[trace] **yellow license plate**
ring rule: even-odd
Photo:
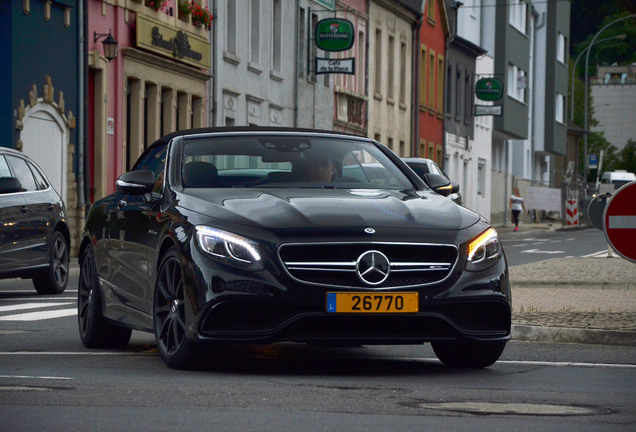
[[[353,293],[327,292],[327,312],[332,313],[414,313],[419,311],[418,292],[413,292],[385,293],[367,292]]]

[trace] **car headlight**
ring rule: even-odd
[[[196,235],[198,244],[202,250],[211,255],[228,261],[235,264],[261,264],[261,257],[257,243],[251,240],[229,232],[206,226],[196,226]]]
[[[502,247],[497,233],[493,227],[488,229],[470,241],[468,248],[468,255],[466,267],[466,271],[480,271],[492,265],[498,261],[502,254]]]

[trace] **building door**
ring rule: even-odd
[[[67,173],[66,155],[67,149],[68,131],[65,123],[57,111],[50,104],[39,103],[34,107],[28,110],[23,122],[23,128],[20,138],[23,143],[23,152],[38,164],[45,173],[52,185],[65,201],[67,193],[66,189]]]

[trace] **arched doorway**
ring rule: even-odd
[[[23,120],[23,127],[20,136],[23,146],[23,152],[36,162],[44,171],[55,189],[66,202],[67,194],[67,149],[69,133],[66,123],[55,107],[48,103],[40,102],[33,107],[29,107]]]

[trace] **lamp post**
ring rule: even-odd
[[[584,110],[584,130],[587,131],[588,129],[588,74],[590,49],[588,49],[586,54],[585,73],[585,87]],[[589,45],[590,47],[594,45],[598,37],[605,29],[618,22],[631,18],[636,18],[636,14],[631,14],[617,19],[609,23],[596,33]],[[588,168],[587,161],[587,148],[588,134],[586,133],[584,137],[584,177],[587,186]],[[587,198],[587,187],[586,185],[586,196]]]
[[[574,120],[574,77],[577,64],[582,55],[592,48],[592,44],[589,44],[585,49],[580,52],[576,59],[572,70],[571,79],[571,95],[570,100],[571,104],[570,115],[570,120]],[[603,42],[615,39],[626,40],[626,34],[620,34],[615,36],[614,36],[597,41],[596,44],[599,44]]]

